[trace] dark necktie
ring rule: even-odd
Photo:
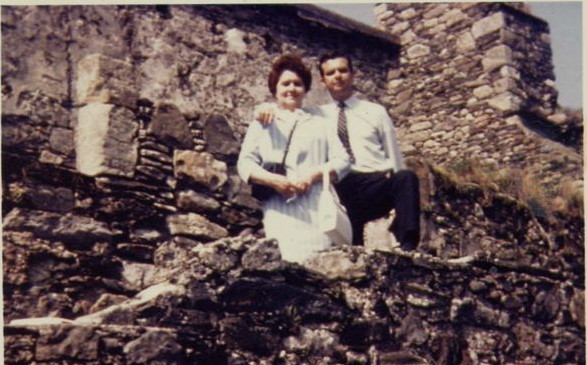
[[[346,105],[342,100],[338,104],[339,109],[338,122],[338,135],[342,143],[350,158],[351,163],[355,163],[355,158],[350,145],[349,136],[347,128],[347,120],[346,115],[344,109]]]

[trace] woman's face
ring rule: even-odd
[[[302,106],[302,102],[306,92],[304,84],[301,78],[296,73],[286,69],[279,77],[276,87],[276,96],[278,105],[282,108],[292,111]]]

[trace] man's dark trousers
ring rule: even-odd
[[[363,245],[364,224],[371,220],[386,216],[391,209],[395,209],[396,215],[394,221],[389,229],[400,243],[402,250],[414,250],[420,241],[420,202],[418,177],[410,170],[401,170],[395,173],[376,172],[366,173],[352,172],[336,185],[336,189],[342,203],[346,207],[353,230],[353,245]]]

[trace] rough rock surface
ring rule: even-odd
[[[315,62],[322,50],[335,47],[331,39],[346,39],[343,46],[356,58],[358,89],[364,97],[380,101],[401,117],[410,110],[405,103],[429,98],[436,108],[449,108],[442,97],[428,98],[438,81],[434,76],[402,78],[400,63],[426,62],[437,53],[434,43],[399,48],[399,39],[361,27],[305,6],[100,6],[2,7],[2,171],[4,338],[6,363],[20,364],[84,363],[89,364],[157,363],[180,364],[584,364],[584,225],[581,217],[561,213],[546,218],[514,198],[474,184],[457,184],[427,158],[410,160],[421,181],[423,241],[415,254],[395,251],[376,222],[366,248],[344,248],[325,251],[302,266],[283,262],[274,242],[262,239],[259,204],[237,175],[234,163],[254,105],[269,98],[265,76],[271,59],[282,52],[300,52],[308,62]],[[423,18],[422,26],[457,31],[462,24],[473,27],[454,41],[465,52],[491,43],[498,27],[523,15],[474,4],[455,9],[448,4],[421,8],[395,3],[399,11],[383,16],[402,20],[392,27],[409,43],[423,34],[409,23]],[[461,115],[470,128],[452,133],[457,119],[441,117],[444,130],[430,138],[437,120],[396,119],[404,142],[401,147],[410,156],[421,150],[447,155],[442,141],[466,141],[467,131],[488,129],[487,118]],[[487,57],[475,57],[475,65],[502,77],[494,83],[472,79],[462,80],[477,98],[502,108],[514,105],[514,98],[494,99],[506,92],[519,69],[507,64],[511,52],[492,43]],[[544,174],[553,179],[576,160],[566,164],[554,163]],[[308,103],[325,101],[324,90],[315,84]],[[521,156],[528,153],[515,138],[510,140]],[[511,126],[520,122],[518,115],[503,116]],[[461,59],[458,70],[467,70],[468,61]],[[490,18],[482,21],[472,16],[480,12]],[[409,86],[416,79],[430,87]],[[406,88],[396,95],[388,86]],[[481,148],[462,152],[474,155]]]

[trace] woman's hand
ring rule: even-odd
[[[301,194],[302,194],[306,193],[315,182],[318,181],[321,176],[321,174],[319,170],[312,172],[303,175],[297,180],[295,185]]]
[[[286,176],[276,174],[272,174],[270,182],[270,186],[272,187],[285,198],[288,199],[293,197],[299,193],[302,193],[298,186],[285,177]]]

